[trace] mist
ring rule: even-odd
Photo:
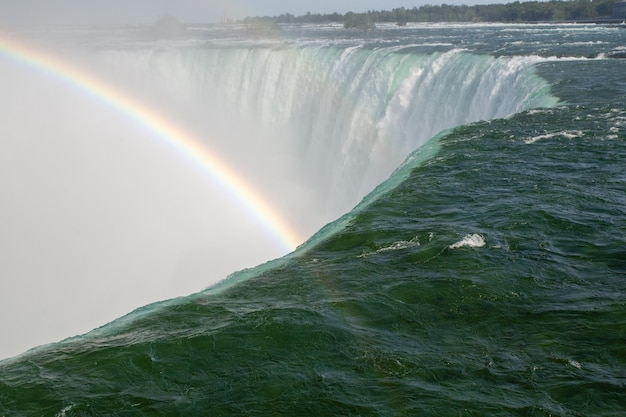
[[[148,303],[200,291],[240,269],[251,267],[288,253],[283,243],[225,188],[193,162],[128,115],[68,83],[20,63],[5,59],[0,62],[1,107],[3,151],[0,155],[0,188],[4,200],[0,208],[0,250],[4,256],[0,268],[0,330],[3,336],[0,357],[13,356],[35,346],[87,332]],[[304,238],[329,219],[306,213],[311,191],[298,185],[283,169],[291,162],[278,140],[257,120],[231,117],[210,94],[193,95],[194,87],[184,75],[164,80],[158,69],[143,66],[144,61],[122,51],[119,56],[63,48],[56,53],[167,116],[169,120],[191,132],[273,203],[280,214]]]

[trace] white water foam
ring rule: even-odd
[[[531,137],[524,140],[525,144],[531,144],[541,140],[554,138],[555,137],[561,137],[567,139],[571,139],[583,136],[583,131],[563,131],[561,132],[556,132],[548,133]]]
[[[403,240],[394,242],[388,245],[371,252],[363,253],[357,257],[362,258],[367,257],[376,254],[392,251],[402,250],[420,246],[418,238],[415,238],[408,241]]]
[[[461,240],[449,246],[450,249],[456,249],[464,247],[470,247],[477,248],[485,246],[486,242],[482,236],[478,234],[470,234],[472,235],[467,235]]]

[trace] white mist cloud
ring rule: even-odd
[[[3,200],[0,210],[0,251],[3,255],[0,265],[0,358],[14,355],[34,346],[55,341],[91,330],[148,303],[202,290],[237,270],[253,266],[284,254],[285,250],[272,234],[238,201],[199,167],[125,114],[71,86],[45,74],[5,60],[0,67],[0,85],[2,89],[0,135],[3,151],[0,155],[0,190]],[[217,139],[208,132],[206,138]]]

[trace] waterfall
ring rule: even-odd
[[[534,73],[539,58],[477,55],[461,50],[417,54],[408,46],[322,46],[318,45],[242,46],[143,44],[129,45],[112,43],[80,54],[80,63],[96,76],[169,117],[170,121],[192,133],[266,197],[304,237],[348,211],[395,170],[409,154],[442,130],[477,120],[505,117],[526,109],[554,105],[548,84]],[[0,66],[5,118],[1,129],[5,145],[1,182],[5,204],[0,211],[6,257],[0,272],[10,279],[13,294],[28,294],[37,309],[21,316],[17,330],[44,326],[51,333],[39,332],[35,344],[88,330],[149,302],[197,291],[226,277],[228,273],[284,255],[282,247],[277,249],[255,221],[223,192],[139,123],[51,76],[15,63],[7,65]],[[51,324],[41,323],[42,313]]]
[[[212,138],[210,145],[218,148],[274,200],[286,201],[286,213],[302,213],[304,218],[295,220],[309,233],[351,208],[395,169],[407,155],[442,130],[475,121],[506,117],[526,109],[554,105],[547,82],[536,76],[533,65],[540,60],[534,57],[498,57],[472,54],[459,49],[429,54],[414,54],[409,47],[399,46],[378,48],[318,46],[294,47],[162,48],[143,51],[108,51],[100,58],[120,72],[132,75],[132,86],[143,85],[146,91],[154,91],[157,85],[168,102],[184,108],[185,118],[194,113],[195,123]],[[291,206],[288,195],[296,196]]]

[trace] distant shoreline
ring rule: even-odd
[[[525,23],[548,23],[561,24],[565,23],[582,24],[609,24],[614,25],[624,23],[626,18],[615,12],[614,5],[621,3],[615,0],[569,0],[565,1],[552,0],[548,1],[533,1],[480,5],[425,5],[409,9],[402,7],[389,10],[372,10],[360,13],[350,12],[343,14],[338,13],[316,14],[308,13],[299,17],[288,13],[277,16],[247,17],[236,22],[251,24],[300,23],[341,23],[347,28],[371,29],[376,23],[394,23],[400,26],[410,23]]]

